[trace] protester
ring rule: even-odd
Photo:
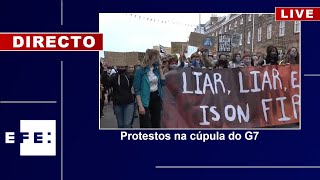
[[[268,46],[266,52],[267,53],[266,57],[263,61],[261,60],[259,61],[259,65],[278,65],[278,59],[279,53],[276,47],[274,46]]]
[[[103,117],[104,117],[104,109],[105,105],[109,102],[108,93],[108,87],[109,75],[107,70],[108,70],[101,62],[100,65],[100,118]]]
[[[253,63],[250,55],[249,54],[245,54],[243,57],[243,58],[242,62],[244,67],[248,67],[253,66]]]
[[[192,67],[197,68],[201,68],[200,56],[197,51],[195,54],[194,52],[191,56],[191,60],[192,58],[191,63]]]
[[[119,128],[131,128],[132,121],[132,117],[134,110],[134,102],[133,95],[131,91],[132,86],[133,82],[133,76],[128,75],[126,67],[118,67],[117,72],[116,74],[111,77],[110,81],[110,85],[113,89],[113,93],[112,97],[114,110]]]
[[[162,88],[165,84],[165,78],[163,74],[163,70],[159,66],[161,67],[160,56],[159,51],[152,49],[147,49],[146,53],[140,68],[135,72],[134,81],[134,89],[136,96],[140,117],[140,128],[160,128],[161,113],[162,107]]]
[[[265,54],[261,54],[258,59],[259,60],[255,61],[255,66],[265,66],[266,64],[265,57],[267,56]]]
[[[286,64],[299,64],[299,56],[298,49],[295,47],[293,47],[288,50],[284,61],[285,61]]]
[[[137,113],[138,114],[137,112],[136,114],[137,108],[136,96],[135,95],[133,86],[132,85],[131,91],[133,95],[134,103],[134,109],[132,117],[131,125],[131,129],[133,127],[134,119],[138,117]],[[127,73],[129,77],[133,79],[134,77],[135,67],[133,65],[129,65],[128,68],[128,69]]]
[[[257,66],[259,64],[257,64],[259,59],[259,55],[258,57],[257,53],[252,53],[251,60],[252,58],[252,64],[253,66]]]
[[[226,59],[229,63],[231,61],[231,57],[230,54],[226,54]]]
[[[241,59],[241,54],[239,53],[234,53],[233,56],[232,60],[230,61],[228,67],[231,68],[236,68],[244,65],[242,64]]]
[[[226,57],[226,54],[222,54],[224,53],[220,54],[219,55],[219,59],[217,63],[216,68],[220,69],[223,68],[228,68],[228,65],[229,63]]]
[[[162,64],[161,69],[163,69],[163,72],[164,74],[168,72],[169,71],[168,58],[167,56],[169,55],[166,55],[161,58]]]

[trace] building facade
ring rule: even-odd
[[[254,52],[260,54],[266,54],[266,50],[269,45],[273,45],[277,47],[280,53],[285,53],[289,48],[294,47],[298,48],[300,51],[300,33],[301,25],[300,21],[275,21],[275,14],[228,14],[230,15],[221,18],[215,22],[208,28],[206,28],[205,34],[214,36],[218,37],[219,34],[227,34],[240,33],[240,44],[238,48],[233,48],[233,52],[239,52],[242,54],[246,52],[250,53]],[[217,47],[217,41],[216,44],[216,49]]]

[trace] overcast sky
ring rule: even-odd
[[[176,41],[183,42],[187,41],[191,31],[192,33],[199,23],[199,13],[126,13],[99,13],[99,32],[103,34],[103,51],[110,51],[123,52],[138,51],[143,52],[147,49],[160,44],[166,47],[170,47],[172,42]],[[208,22],[213,13],[201,13],[201,24]],[[143,20],[143,18],[139,19],[139,16],[151,19],[156,19],[156,22],[152,21]],[[157,21],[171,21],[168,23],[162,23]],[[187,26],[184,24],[191,24],[195,26]],[[222,16],[227,14],[217,14],[215,15]],[[102,52],[100,52],[100,57],[104,56]],[[133,16],[136,15],[136,18]]]

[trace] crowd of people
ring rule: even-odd
[[[167,73],[172,70],[179,68],[184,68],[188,67],[195,68],[206,68],[210,69],[223,68],[239,68],[253,66],[282,65],[291,64],[299,64],[299,56],[298,49],[294,47],[290,48],[285,54],[279,54],[278,49],[274,46],[269,46],[266,50],[266,54],[248,53],[244,51],[243,55],[237,52],[232,54],[221,53],[217,56],[202,47],[198,48],[197,52],[193,53],[190,58],[186,58],[185,54],[181,53],[179,57],[175,55],[165,54],[160,54],[159,50],[151,49],[146,50],[145,56],[143,60],[138,62],[136,66],[125,66],[111,67],[101,63],[100,78],[101,83],[100,112],[102,118],[104,115],[103,110],[106,104],[113,102],[113,111],[116,117],[119,128],[132,128],[133,124],[135,118],[139,117],[140,121],[140,128],[161,128],[162,98],[162,87],[165,86],[165,78]]]

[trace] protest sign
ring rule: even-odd
[[[219,35],[218,48],[218,52],[231,52],[231,38],[229,34],[221,34]]]
[[[114,52],[108,51],[106,52],[105,53],[105,61],[109,64],[107,65],[114,66],[126,66],[125,55],[125,53],[123,52]]]
[[[300,87],[299,70],[299,65],[287,65],[283,66],[277,66],[255,67],[226,69],[205,70],[199,69],[183,68],[169,72],[166,76],[166,86],[164,87],[163,102],[163,124],[164,128],[253,128],[275,126],[300,122],[300,96],[299,91]]]
[[[138,61],[142,61],[143,57],[144,57],[144,53],[138,52],[114,52],[106,51],[105,54],[105,61],[109,64],[107,65],[114,66],[120,66],[137,65],[138,63]]]
[[[209,50],[210,48],[211,50],[214,45],[214,37],[210,36],[206,37],[205,37],[202,42],[202,45],[204,48]]]
[[[182,49],[183,54],[184,53],[188,53],[188,44],[182,44],[182,48],[181,46]]]
[[[178,53],[182,52],[182,45],[187,44],[186,42],[171,42],[171,53],[174,54],[180,54]]]
[[[191,32],[189,38],[188,46],[189,44],[189,46],[193,46],[200,47],[198,46],[202,45],[204,37],[205,39],[206,37],[206,36],[202,34],[193,32]]]
[[[232,47],[236,47],[235,48],[239,47],[241,38],[241,35],[237,33],[234,33],[232,36],[231,43]]]

